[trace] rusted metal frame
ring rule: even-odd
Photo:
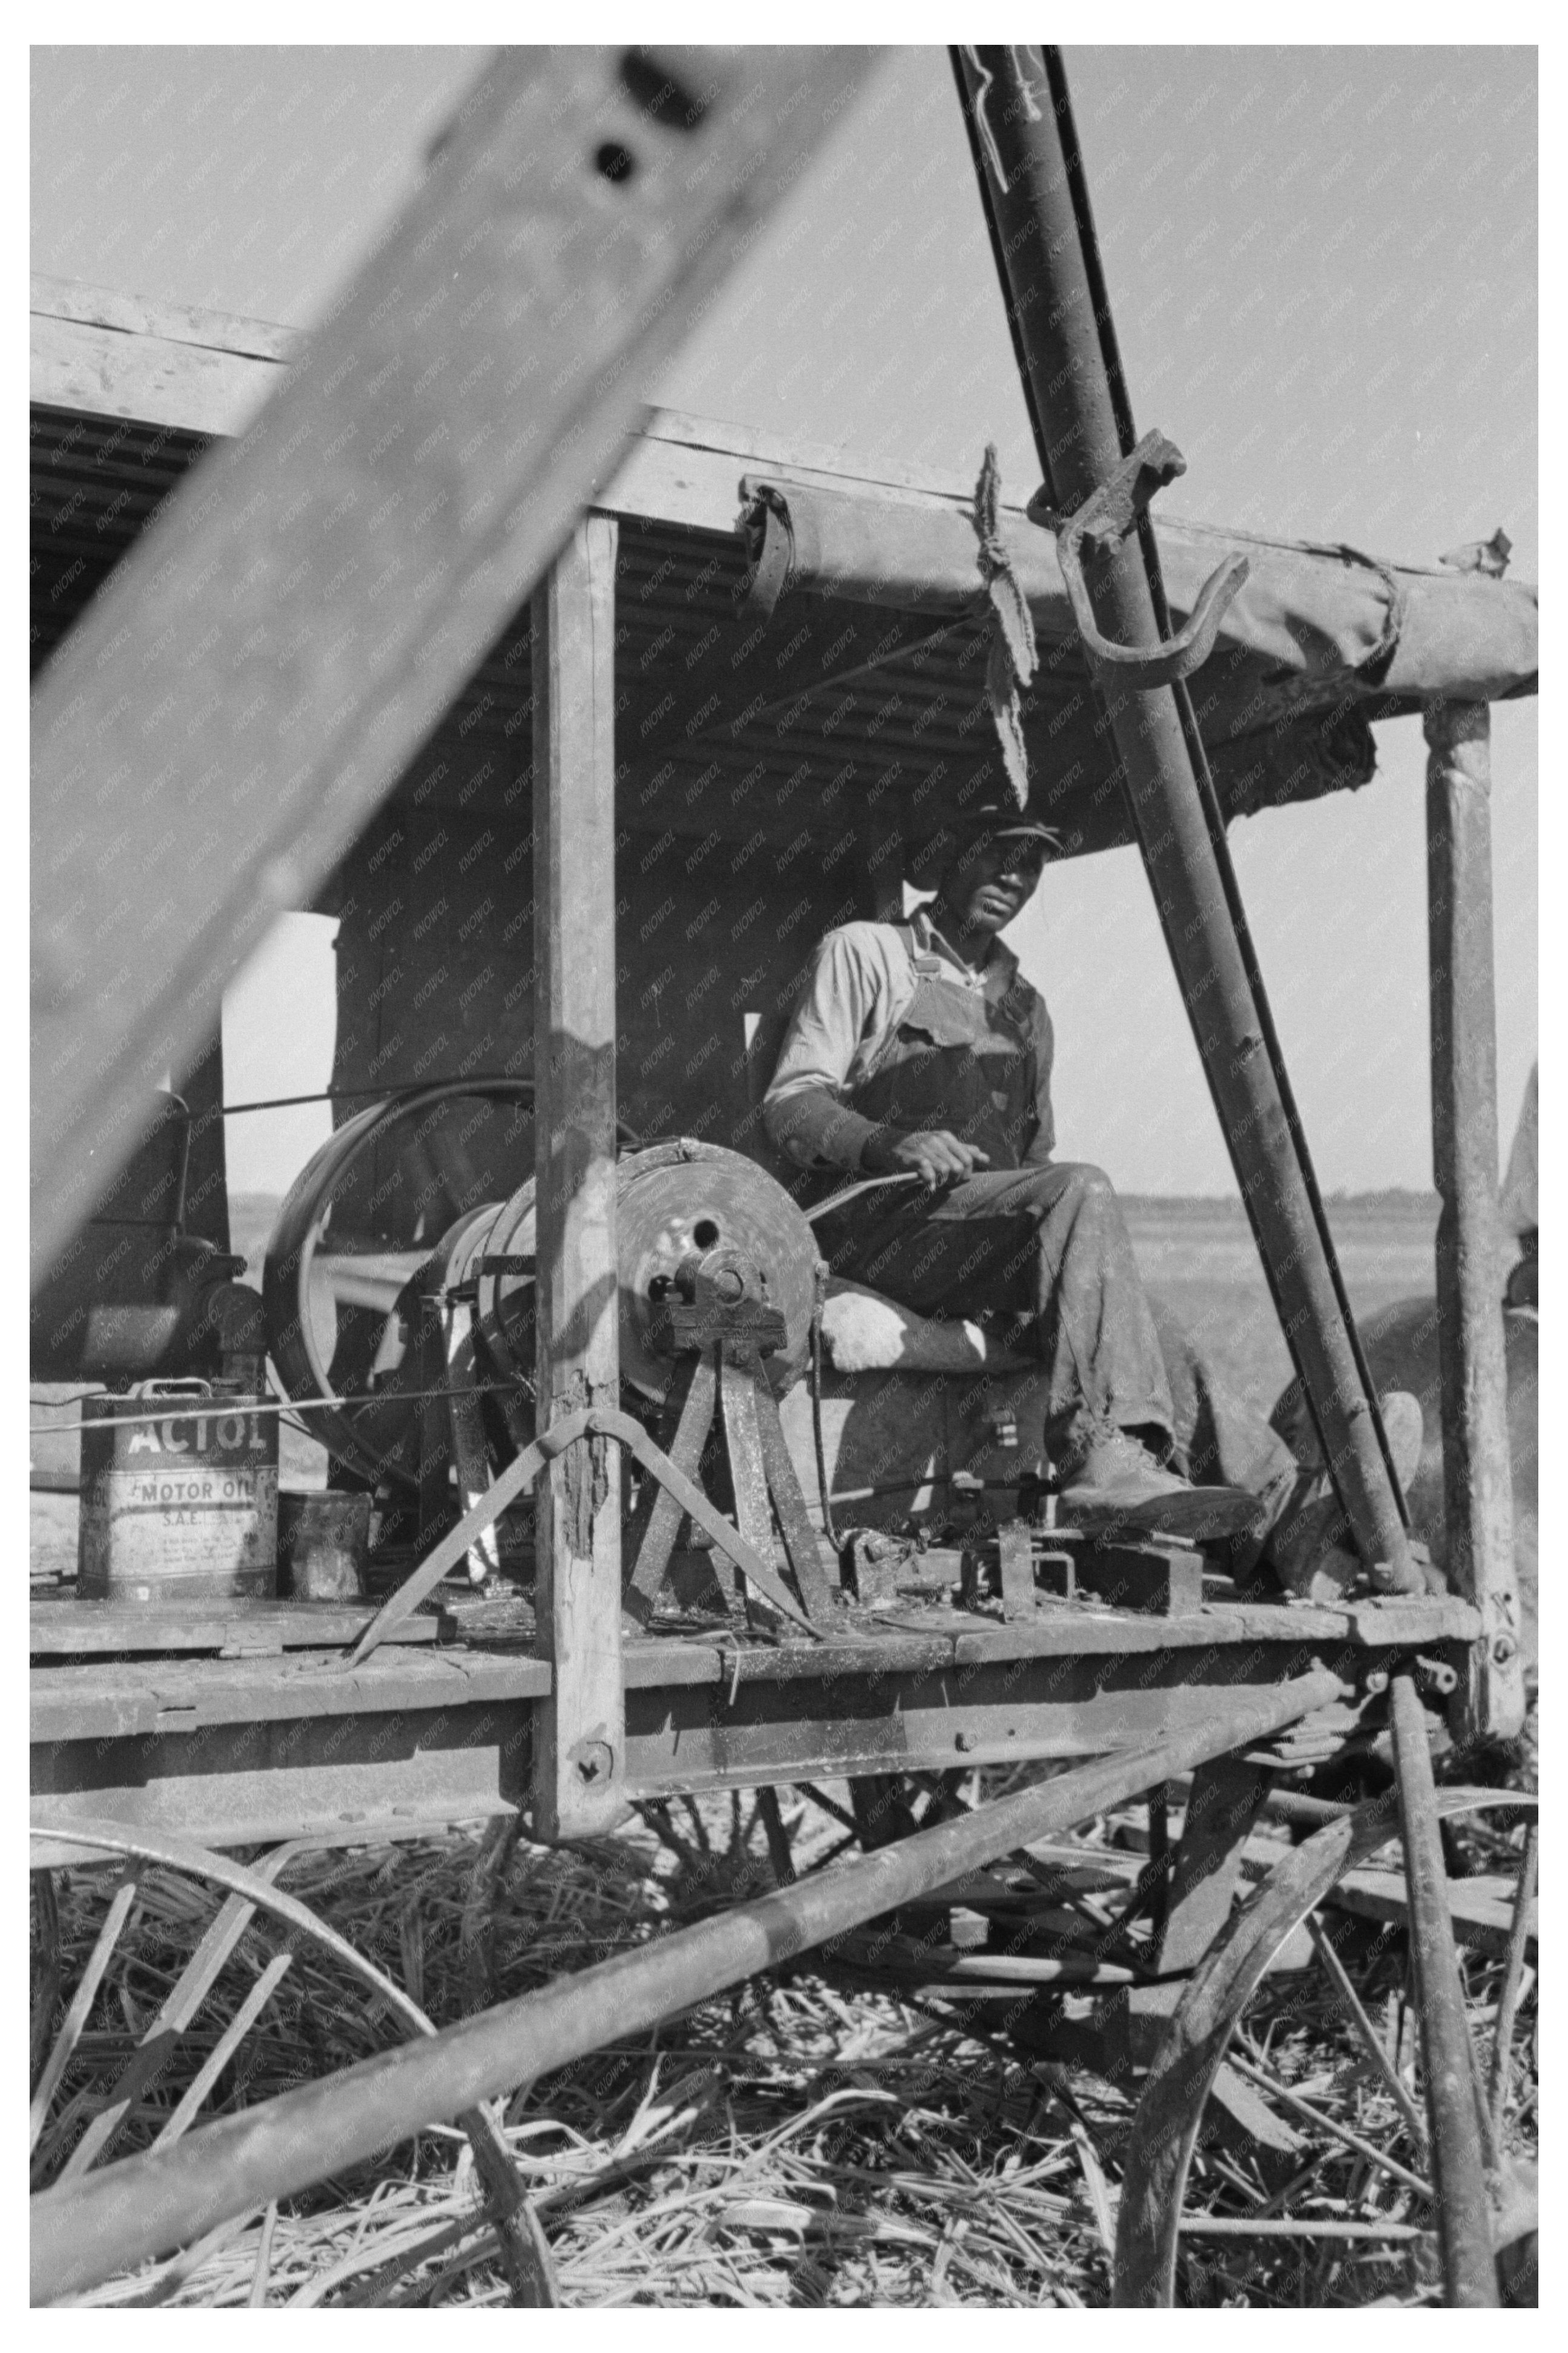
[[[61,2179],[74,2179],[105,2156],[133,2105],[157,2078],[255,1915],[256,1905],[239,1894],[227,1895],[111,2091],[72,2152]],[[257,1865],[257,1876],[269,1883],[300,1848],[285,1841]]]
[[[35,2302],[52,2301],[357,2161],[432,2122],[443,2120],[658,2021],[919,1897],[997,1854],[1087,1820],[1213,1755],[1254,1745],[1339,1695],[1339,1678],[1316,1670],[1170,1742],[1088,1765],[601,1964],[446,2031],[203,2130],[174,2147],[100,2170],[62,2193],[40,2195],[32,2205],[32,2292]]]
[[[384,1603],[361,1634],[344,1663],[352,1669],[362,1664],[395,1628],[435,1588],[507,1506],[520,1497],[531,1484],[552,1453],[559,1452],[588,1430],[588,1415],[583,1410],[543,1433],[510,1462]]]
[[[352,1974],[370,1985],[403,2023],[419,2036],[433,2037],[437,2030],[419,2005],[309,1907],[274,1886],[267,1873],[290,1859],[287,1849],[268,1857],[261,1871],[253,1871],[183,1839],[129,1831],[120,1823],[79,1824],[76,1843],[89,1853],[116,1854],[172,1868],[226,1888],[250,1909],[267,1911],[332,1953]],[[518,2302],[527,2306],[556,2303],[544,2242],[530,2215],[519,2175],[495,2122],[479,2100],[453,2116],[469,2138],[477,2169],[489,2195],[501,2256]],[[177,2136],[163,2134],[156,2146],[169,2147]],[[113,1942],[107,1921],[99,1945]],[[110,1915],[118,1934],[118,1897]],[[89,2181],[99,2177],[87,2171],[79,2178]],[[219,1921],[232,1917],[226,1904]],[[111,2265],[95,2274],[100,2280]]]
[[[1180,666],[1172,688],[1214,856],[1258,1019],[1263,1048],[1269,1061],[1329,1273],[1402,1522],[1408,1528],[1408,1510],[1329,1222],[1232,860],[1226,827],[1187,683],[1188,668]],[[1069,173],[1079,192],[1078,211],[1084,227],[1086,257],[1122,440],[1128,445],[1133,430],[1073,126],[1069,112],[1064,118]],[[1176,639],[1147,500],[1137,510],[1135,525],[1162,639]],[[1252,1199],[1243,1196],[1272,1302],[1289,1342],[1291,1305],[1281,1294]],[[1302,1388],[1325,1461],[1330,1451],[1311,1396]],[[1063,106],[1067,96],[1058,57],[1052,53]],[[1180,472],[1185,464],[1173,445],[1165,444]],[[1206,586],[1213,589],[1221,579],[1222,566]]]
[[[42,1272],[133,1147],[160,1074],[187,1063],[216,1021],[220,989],[281,908],[302,902],[355,836],[525,596],[634,426],[647,373],[680,339],[870,70],[871,50],[769,47],[662,51],[561,47],[504,50],[468,99],[401,219],[243,438],[205,459],[57,653],[35,702],[35,808],[40,832],[63,844],[88,828],[88,849],[40,865],[34,935],[34,1268]],[[180,841],[163,894],[129,887],[153,838]]]
[[[36,1677],[50,1704],[32,1751],[36,1820],[68,1838],[72,1819],[104,1815],[182,1831],[196,1824],[210,1844],[256,1843],[295,1835],[360,1837],[482,1817],[526,1802],[532,1706],[548,1683],[548,1667],[533,1657],[453,1650],[384,1652],[361,1673],[301,1678],[279,1661],[277,1672],[178,1665],[157,1709],[89,1697],[99,1670],[51,1670]],[[1064,1762],[1163,1738],[1236,1704],[1237,1689],[1286,1680],[1319,1655],[1352,1682],[1375,1659],[1398,1660],[1347,1643],[1247,1638],[1186,1651],[1180,1646],[1060,1654],[1020,1645],[997,1655],[889,1630],[873,1641],[781,1641],[739,1651],[729,1641],[644,1643],[626,1652],[628,1777],[637,1797],[1042,1757]],[[1164,1634],[1148,1621],[1116,1631]],[[38,1858],[69,1862],[67,1846]]]
[[[293,1955],[288,1951],[275,1955],[258,1977],[154,2140],[153,2147],[165,2146],[182,2137],[194,2123],[211,2089],[292,1964]]]
[[[1490,826],[1489,711],[1485,704],[1432,703],[1426,710],[1427,877],[1434,1182],[1442,1200],[1436,1246],[1447,1578],[1482,1612],[1483,1630],[1458,1712],[1461,1736],[1513,1736],[1523,1724],[1525,1703],[1514,1553],[1498,1179],[1498,1134]]]
[[[128,1874],[118,1887],[48,2057],[40,2073],[31,2098],[29,2115],[29,2153],[36,2148],[54,2097],[81,2035],[96,1993],[138,1891],[136,1877]]]
[[[612,1440],[630,1449],[653,1477],[670,1492],[680,1510],[693,1518],[778,1610],[810,1631],[818,1632],[772,1568],[628,1415],[603,1409],[581,1409],[560,1419],[512,1461],[385,1602],[360,1634],[344,1664],[361,1666],[457,1565],[505,1509],[527,1491],[545,1465],[584,1438]]]
[[[1422,1580],[1409,1552],[1401,1498],[1381,1440],[1376,1403],[1364,1380],[1259,1007],[1205,811],[1175,689],[1138,690],[1089,655],[1121,764],[1129,805],[1177,977],[1282,1321],[1359,1553],[1383,1589],[1418,1590]],[[1037,447],[1051,506],[1069,517],[1110,483],[1132,449],[1133,437],[1058,55],[1016,47],[963,49],[956,53],[972,133],[1005,270],[1004,287],[1033,390]],[[1110,636],[1125,647],[1160,650],[1163,598],[1152,534],[1146,527],[1093,556],[1089,584]]]
[[[716,1509],[705,1493],[663,1453],[638,1421],[623,1412],[599,1409],[591,1416],[591,1428],[622,1442],[663,1485],[667,1486],[689,1517],[779,1612],[816,1639],[822,1639],[822,1629],[814,1623],[761,1554]]]
[[[1392,1793],[1329,1820],[1277,1866],[1246,1905],[1236,1911],[1190,1980],[1152,2062],[1129,2142],[1116,2235],[1113,2302],[1121,2306],[1167,2307],[1174,2302],[1176,2253],[1185,2186],[1205,2104],[1245,2007],[1289,1936],[1328,1897],[1342,1876],[1398,1834],[1397,1805]],[[1445,1819],[1477,1810],[1500,1793],[1458,1791],[1437,1793],[1436,1812]]]
[[[596,513],[578,524],[534,596],[532,609],[537,1416],[541,1431],[619,1403],[619,1306],[616,1175],[615,584],[618,525]],[[621,1662],[621,1461],[603,1433],[586,1429],[547,1461],[535,1505],[535,1611],[538,1642],[552,1667],[551,1694],[536,1714],[532,1807],[536,1835],[548,1839],[595,1836],[625,1819],[625,1723]]]
[[[516,1809],[526,1802],[532,1698],[464,1694],[470,1679],[459,1662],[422,1695],[399,1679],[377,1700],[378,1674],[358,1678],[358,1713],[214,1725],[209,1731],[92,1737],[42,1746],[35,1752],[37,1858],[69,1865],[71,1822],[111,1815],[127,1826],[197,1831],[210,1844],[235,1846],[305,1834],[316,1841],[407,1835]],[[638,1799],[879,1772],[940,1771],[958,1762],[1047,1759],[1059,1766],[1181,1733],[1237,1704],[1238,1684],[1220,1680],[1142,1694],[1140,1661],[1128,1660],[1098,1698],[1094,1661],[1064,1673],[1060,1661],[1021,1662],[983,1676],[900,1671],[873,1684],[863,1667],[841,1675],[838,1649],[797,1644],[739,1654],[744,1675],[731,1700],[735,1649],[713,1647],[718,1683],[650,1685],[627,1692],[629,1780]],[[835,1671],[834,1689],[765,1683],[761,1672],[793,1654]],[[1300,1672],[1303,1657],[1278,1651],[1247,1678],[1247,1689]],[[1352,1677],[1359,1662],[1332,1652],[1329,1662]]]
[[[1391,1715],[1409,1904],[1409,1937],[1415,1973],[1447,2304],[1458,2308],[1491,2308],[1500,2304],[1493,2249],[1479,2098],[1447,1887],[1425,1714],[1412,1677],[1400,1673],[1391,1684]]]
[[[1373,2026],[1345,1968],[1333,1939],[1314,1913],[1306,1924],[1315,1949],[1369,2058],[1404,2116],[1418,2150],[1426,2150],[1426,2126],[1408,2088],[1389,2056],[1385,2045]]]

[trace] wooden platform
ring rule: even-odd
[[[1415,1597],[1333,1609],[1212,1602],[1176,1620],[1063,1606],[1010,1624],[937,1601],[857,1614],[835,1640],[773,1641],[739,1633],[671,1633],[627,1641],[625,1656],[627,1795],[638,1799],[749,1785],[1103,1754],[1206,1721],[1244,1687],[1274,1685],[1322,1662],[1355,1688],[1404,1656],[1439,1651],[1460,1662],[1477,1615],[1458,1599]],[[446,1641],[436,1619],[415,1620],[416,1639],[350,1667],[344,1649],[284,1640],[302,1613],[279,1606],[261,1629],[272,1649],[176,1650],[163,1657],[66,1654],[70,1630],[54,1620],[83,1604],[39,1604],[52,1650],[34,1662],[31,1699],[34,1821],[58,1827],[107,1817],[174,1830],[221,1847],[300,1834],[357,1841],[527,1808],[535,1710],[551,1691],[551,1667],[522,1640],[481,1629]]]
[[[338,1650],[353,1644],[375,1613],[374,1603],[353,1604],[257,1601],[192,1603],[180,1607],[155,1607],[63,1596],[57,1599],[34,1599],[30,1603],[29,1650],[33,1659],[211,1654],[223,1659],[276,1655],[297,1650]],[[395,1643],[428,1644],[437,1641],[446,1621],[434,1614],[412,1616],[392,1630],[387,1639]]]

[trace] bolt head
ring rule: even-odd
[[[609,1744],[590,1739],[580,1743],[572,1754],[572,1759],[581,1781],[586,1788],[610,1777],[614,1764],[614,1756]]]

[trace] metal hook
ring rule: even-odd
[[[1093,662],[1110,670],[1135,691],[1169,685],[1198,670],[1211,655],[1223,616],[1249,575],[1249,560],[1240,553],[1228,555],[1204,584],[1186,625],[1156,651],[1116,644],[1100,632],[1083,572],[1081,549],[1086,540],[1094,554],[1109,554],[1130,535],[1155,492],[1185,470],[1185,461],[1176,446],[1157,430],[1147,433],[1102,486],[1070,517],[1061,518],[1038,493],[1027,509],[1030,518],[1055,532],[1063,577],[1081,639]]]

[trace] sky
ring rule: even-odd
[[[1189,461],[1163,510],[1268,535],[1338,542],[1418,564],[1504,527],[1515,576],[1536,580],[1536,73],[1532,49],[1068,47],[1066,61],[1137,425],[1169,433]],[[32,267],[128,292],[309,327],[385,229],[417,179],[423,150],[484,65],[481,49],[36,48],[33,53]],[[893,49],[649,399],[972,479],[988,439],[998,443],[1006,495],[1026,499],[1038,477],[945,51]],[[1430,1184],[1423,746],[1416,720],[1379,726],[1379,776],[1364,791],[1237,822],[1231,847],[1294,1086],[1325,1190]],[[1100,1163],[1127,1192],[1228,1193],[1234,1182],[1134,849],[1055,867],[1010,937],[1056,1019],[1058,1152]],[[1537,1044],[1536,703],[1493,712],[1500,1106],[1504,1152]],[[331,1052],[331,924],[286,916],[225,1003],[228,1097],[237,1102],[323,1085]],[[278,1191],[328,1128],[322,1107],[231,1123],[231,1183]]]

